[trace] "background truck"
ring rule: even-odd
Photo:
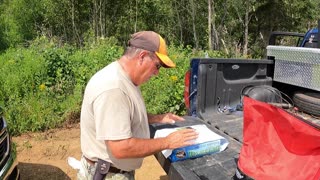
[[[16,152],[13,146],[12,140],[8,130],[7,123],[5,119],[3,110],[0,106],[0,179],[3,180],[16,180],[20,179],[20,173],[18,167],[18,163],[16,155]]]
[[[267,49],[267,58],[262,60],[226,59],[202,58],[195,58],[190,61],[190,70],[186,73],[185,100],[188,111],[188,116],[185,116],[186,121],[177,123],[174,125],[154,125],[150,127],[153,136],[156,130],[169,127],[186,126],[198,124],[206,124],[210,129],[226,138],[230,143],[225,151],[219,153],[172,163],[160,153],[155,155],[159,162],[172,180],[209,180],[211,179],[220,180],[232,179],[235,175],[237,164],[236,164],[243,140],[243,122],[241,104],[241,95],[246,87],[265,85],[275,88],[286,94],[288,101],[292,100],[292,104],[298,109],[297,114],[301,120],[314,126],[320,129],[320,55],[318,29],[312,29],[303,35],[298,33],[285,33],[277,32],[272,34]],[[278,38],[283,35],[297,37],[296,47],[280,46],[275,46],[279,40]],[[261,94],[265,94],[262,89]]]

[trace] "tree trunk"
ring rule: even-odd
[[[197,36],[196,25],[195,19],[196,13],[194,2],[195,1],[191,0],[190,1],[192,12],[191,17],[192,15],[192,19],[193,33],[195,45],[196,50],[197,49],[199,48],[199,44]]]
[[[135,19],[134,32],[137,32],[137,23],[138,9],[138,0],[136,0],[136,6],[135,15]]]
[[[100,33],[100,37],[104,38],[105,36],[105,23],[106,25],[105,11],[106,7],[105,9],[106,1],[104,0],[100,0],[99,11],[99,19]]]
[[[209,50],[218,50],[220,49],[219,46],[218,31],[217,33],[215,22],[215,15],[216,17],[214,6],[214,1],[210,0],[208,0],[208,25],[209,33],[208,31],[209,37]]]
[[[174,1],[174,7],[177,17],[177,18],[179,29],[180,39],[179,37],[180,41],[179,40],[180,44],[183,44],[183,33],[182,22],[179,11],[179,8],[176,1]]]
[[[73,34],[72,35],[72,39],[76,41],[78,45],[82,46],[81,45],[81,40],[78,30],[77,25],[75,21],[76,17],[75,17],[76,15],[75,0],[72,0],[68,2],[72,3],[71,4],[71,14],[72,26],[72,30]]]
[[[93,24],[92,25],[92,29],[94,30],[94,34],[96,38],[97,37],[99,36],[98,27],[98,17],[97,13],[98,9],[98,4],[97,0],[93,0],[93,5],[92,16],[92,20]]]
[[[247,57],[248,53],[248,33],[249,19],[250,5],[248,0],[246,0],[245,3],[245,12],[244,27],[244,36],[243,51],[243,56],[246,57]]]
[[[213,45],[213,50],[218,50],[220,49],[219,45],[219,41],[218,32],[216,28],[216,20],[215,22],[216,18],[215,18],[216,16],[214,2],[213,0],[212,5],[212,19],[211,17],[212,21],[211,20],[212,28],[212,33],[213,41],[211,42]]]
[[[211,26],[212,28],[211,23],[212,25],[212,19],[211,21],[212,13],[211,15],[212,11],[211,8],[212,8],[211,4],[211,0],[208,0],[208,48],[209,50],[213,50],[212,43],[212,31]]]

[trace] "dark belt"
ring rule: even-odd
[[[132,171],[126,171],[119,169],[115,167],[111,164],[111,165],[108,172],[114,173],[117,174],[118,173],[122,174],[126,173],[130,173]],[[95,165],[96,161],[93,161],[89,159],[84,156],[83,156],[86,161],[91,165]]]
[[[109,172],[117,174],[118,173],[123,174],[132,172],[130,171],[125,171],[117,168],[113,166],[110,166],[109,171]]]

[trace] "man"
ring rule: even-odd
[[[86,87],[81,112],[81,147],[83,155],[81,159],[81,164],[85,171],[84,173],[78,173],[78,179],[91,179],[105,173],[99,170],[109,171],[104,179],[134,179],[134,170],[140,168],[144,157],[154,154],[165,149],[173,149],[193,144],[192,140],[197,139],[198,133],[191,129],[187,129],[175,132],[164,138],[150,139],[150,135],[148,123],[173,123],[184,119],[171,113],[160,115],[155,115],[147,114],[144,102],[139,87],[142,84],[146,82],[153,76],[158,75],[160,67],[171,68],[176,67],[167,55],[166,45],[164,39],[157,33],[150,31],[142,31],[132,35],[127,48],[124,54],[119,60],[112,63],[98,72],[91,78]]]

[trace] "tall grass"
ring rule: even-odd
[[[39,38],[32,43],[30,47],[10,49],[0,55],[0,106],[4,108],[6,117],[10,131],[14,135],[29,131],[43,131],[52,128],[61,126],[64,122],[79,118],[79,116],[83,93],[86,84],[92,75],[97,71],[120,57],[123,52],[123,48],[117,45],[116,40],[112,38],[104,39],[80,49],[68,45],[60,46],[44,38]],[[156,114],[170,111],[181,115],[185,113],[184,102],[183,104],[184,77],[185,71],[189,68],[190,58],[196,56],[203,56],[204,52],[199,51],[195,52],[190,48],[175,47],[171,46],[169,50],[170,57],[176,62],[178,68],[170,69],[161,69],[159,76],[153,78],[141,87],[148,111]],[[213,56],[221,56],[218,52],[211,52]]]

